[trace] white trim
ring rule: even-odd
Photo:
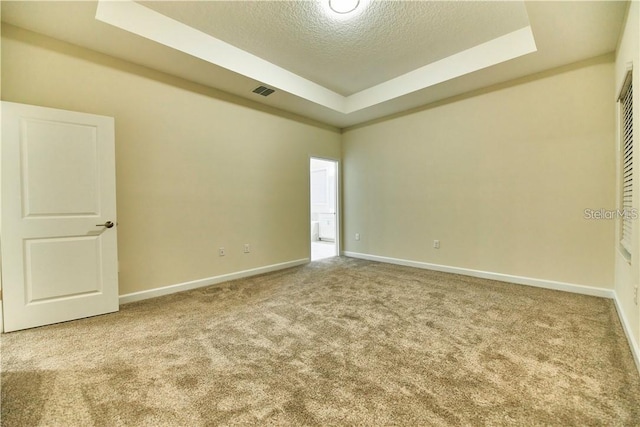
[[[632,353],[636,367],[640,374],[640,348],[634,337],[625,313],[618,299],[617,293],[614,290],[540,279],[509,275],[470,269],[427,263],[347,251],[343,251],[343,255],[349,257],[412,267],[487,279],[495,280],[512,283],[581,294],[612,299],[613,301]]]
[[[627,317],[623,309],[622,304],[620,304],[617,294],[614,291],[614,301],[617,312],[624,331],[632,353],[636,367],[640,374],[640,348],[634,337],[630,326],[627,320]]]
[[[548,280],[483,271],[428,263],[387,257],[367,254],[344,251],[343,255],[349,257],[412,267],[456,274],[506,282],[568,292],[613,299],[616,293],[611,289],[601,288]]]
[[[289,93],[343,114],[350,114],[425,88],[535,52],[537,48],[531,26],[527,26],[490,40],[351,95],[344,96],[327,88],[185,24],[166,16],[132,0],[109,1],[99,0],[97,7],[95,19],[174,49]]]
[[[309,154],[309,168],[313,159],[335,163],[335,172],[336,176],[335,189],[335,229],[336,234],[335,238],[336,254],[338,257],[342,253],[341,249],[342,243],[341,236],[342,231],[341,229],[342,217],[341,213],[342,209],[341,203],[342,197],[341,169],[342,167],[341,162],[338,158],[323,156],[316,156]],[[307,185],[309,189],[309,203],[308,208],[309,228],[311,225],[311,170],[309,171]],[[311,260],[312,248],[312,242],[310,237],[311,233],[311,228],[307,233],[309,239],[309,250],[310,258]]]
[[[631,84],[633,76],[632,77],[633,67],[633,62],[631,61],[626,63],[624,78],[621,81],[619,90],[615,93],[617,93],[616,103],[620,101],[626,92],[627,86]]]
[[[132,0],[112,1],[102,0],[98,2],[95,19],[185,53],[252,79],[266,84],[339,112],[343,112],[345,97],[322,86],[212,36],[166,16]]]
[[[379,84],[346,97],[344,113],[349,114],[399,97],[465,75],[538,51],[531,27],[527,26],[444,58]]]
[[[310,262],[309,258],[306,258],[297,260],[276,264],[261,267],[197,280],[137,292],[121,295],[119,298],[119,303],[124,304],[170,294],[213,285],[229,281],[293,267],[305,264]]]

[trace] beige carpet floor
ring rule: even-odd
[[[7,334],[1,338],[2,425],[9,426],[66,426],[335,425],[404,426],[521,425],[640,425],[640,380],[611,300],[346,258],[334,258],[287,270],[122,306],[119,313]]]

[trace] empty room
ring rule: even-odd
[[[4,426],[167,426],[256,425],[311,426],[640,425],[640,186],[634,153],[639,125],[640,5],[638,1],[400,1],[368,0],[250,1],[2,1],[1,6],[0,283],[0,424]]]

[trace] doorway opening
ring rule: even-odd
[[[338,197],[338,165],[337,161],[315,158],[310,158],[310,198],[311,244],[311,261],[338,256],[338,222],[337,217]]]

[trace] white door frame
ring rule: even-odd
[[[311,162],[313,159],[325,161],[334,162],[336,166],[335,195],[335,205],[336,209],[335,216],[335,232],[336,236],[335,238],[336,256],[341,256],[341,200],[341,161],[337,158],[309,155],[307,166],[308,172],[308,181],[307,185],[309,198],[308,199],[308,207],[307,224],[308,222],[307,237],[309,240],[309,259],[311,260],[312,251],[311,230]]]

